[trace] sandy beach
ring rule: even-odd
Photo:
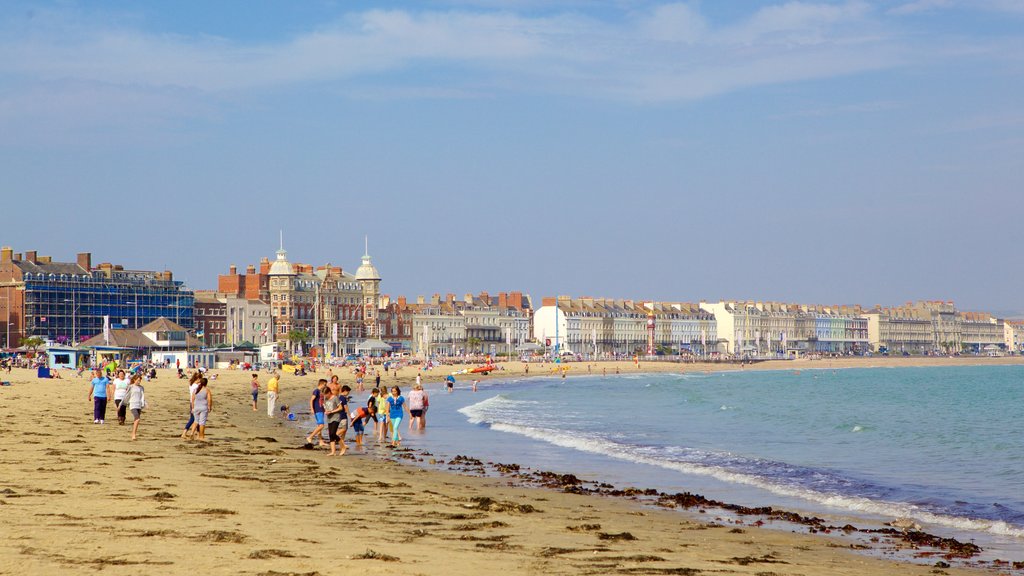
[[[511,485],[507,478],[456,475],[391,461],[390,450],[373,445],[365,452],[330,458],[325,451],[301,449],[301,431],[281,418],[268,419],[261,395],[259,411],[251,411],[247,372],[223,370],[211,384],[215,404],[204,443],[181,441],[178,436],[187,417],[187,385],[166,370],[146,386],[148,405],[137,442],[129,441],[129,426],[118,426],[112,408],[104,425],[93,424],[87,379],[38,380],[27,370],[16,370],[0,377],[12,385],[0,387],[0,403],[6,416],[0,424],[0,511],[5,534],[0,545],[0,574],[138,574],[206,574],[299,575],[357,573],[374,574],[746,574],[753,575],[992,574],[990,570],[899,563],[850,550],[850,540],[719,523],[710,514],[665,510],[624,499],[573,494]],[[1022,363],[1018,358],[871,358],[759,363],[742,369],[835,369],[859,366],[901,366]],[[317,376],[285,376],[281,384],[282,403],[297,406],[305,402]],[[641,362],[641,372],[740,369],[737,365],[687,365]],[[638,372],[631,362],[593,364],[591,372]],[[416,373],[407,367],[396,376],[387,373],[383,383],[409,385]],[[488,378],[521,377],[524,365],[515,361]],[[551,365],[530,364],[530,375],[550,374]],[[427,373],[426,381],[437,382],[453,367]],[[573,364],[568,377],[587,373],[587,363]],[[353,385],[355,377],[344,371],[341,381]],[[416,447],[429,451],[429,435]]]

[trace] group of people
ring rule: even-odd
[[[367,425],[373,420],[373,434],[379,443],[390,440],[391,447],[401,446],[401,426],[408,414],[408,430],[423,430],[426,425],[426,413],[429,408],[429,397],[417,377],[417,381],[406,398],[398,387],[374,386],[364,405],[352,406],[351,387],[339,383],[338,375],[331,375],[329,379],[320,379],[309,400],[309,408],[316,425],[306,439],[308,445],[316,441],[320,447],[330,447],[330,455],[343,455],[348,450],[344,439],[351,427],[357,447],[363,445]],[[142,372],[138,372],[128,377],[124,369],[118,369],[110,376],[101,369],[96,369],[89,388],[89,398],[94,404],[94,424],[104,424],[109,400],[113,399],[119,425],[126,425],[128,412],[132,415],[131,439],[136,441],[143,412],[147,406]],[[181,435],[186,440],[205,440],[205,431],[209,415],[213,408],[213,396],[206,373],[199,369],[190,374],[188,382],[189,416]],[[273,418],[279,391],[279,374],[274,370],[266,386],[267,415]],[[258,373],[253,373],[250,385],[252,410],[257,411],[261,388]],[[322,436],[326,429],[326,441]]]
[[[190,408],[189,417],[181,436],[181,439],[205,441],[205,433],[208,417],[213,408],[213,402],[212,393],[208,385],[209,381],[204,372],[197,370],[189,377],[189,402]]]
[[[372,388],[365,405],[350,409],[351,399],[351,388],[346,385],[340,385],[337,376],[332,376],[330,380],[320,379],[309,400],[309,407],[315,423],[314,428],[306,438],[307,445],[312,445],[315,439],[321,447],[330,447],[330,455],[343,455],[347,450],[345,438],[349,429],[353,429],[356,446],[363,446],[366,425],[372,420],[374,424],[374,434],[379,442],[383,442],[390,436],[390,446],[397,447],[401,444],[401,424],[408,412],[409,418],[408,430],[423,429],[426,425],[425,414],[429,406],[429,397],[418,383],[406,399],[398,386],[391,387],[390,391],[384,386]],[[328,435],[326,442],[322,435],[326,427]]]
[[[131,439],[136,441],[141,419],[142,412],[147,406],[144,388],[142,384],[142,375],[138,373],[133,374],[130,379],[126,377],[126,372],[118,369],[112,381],[101,369],[97,369],[90,383],[89,392],[89,398],[94,404],[94,424],[105,424],[106,413],[109,399],[113,399],[117,411],[118,425],[125,425],[128,411],[132,414],[133,419],[131,431]]]

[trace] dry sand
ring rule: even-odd
[[[129,428],[118,426],[111,408],[106,425],[93,425],[87,379],[37,380],[29,371],[17,370],[0,378],[14,384],[0,388],[0,520],[0,574],[264,574],[569,574],[729,574],[768,575],[975,574],[990,573],[966,568],[939,569],[884,560],[849,550],[849,540],[746,527],[719,526],[707,515],[658,509],[622,499],[567,494],[552,490],[509,486],[507,479],[470,477],[433,471],[374,457],[389,452],[374,446],[366,453],[329,458],[324,451],[298,449],[302,433],[283,420],[267,418],[261,396],[259,412],[250,410],[247,373],[223,370],[211,386],[215,401],[205,444],[178,439],[187,414],[186,385],[166,371],[145,386],[149,402],[138,441],[129,441]],[[283,377],[282,401],[297,406],[307,398],[313,378]],[[783,362],[783,368],[840,368],[850,360]],[[597,365],[597,370],[637,371],[629,362]],[[640,371],[679,370],[679,365],[641,363]],[[410,382],[415,372],[407,367],[396,380],[390,373],[384,382]],[[907,359],[878,359],[888,365],[910,365]],[[501,376],[515,375],[523,366],[513,362]],[[626,531],[636,539],[607,539]],[[579,364],[569,374],[586,373],[586,364]],[[530,375],[546,371],[532,364]],[[418,443],[429,450],[429,435]]]

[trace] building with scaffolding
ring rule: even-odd
[[[115,328],[138,328],[162,317],[170,319],[187,330],[194,329],[194,294],[179,281],[174,280],[171,272],[126,270],[122,266],[104,263],[93,268],[90,253],[80,253],[74,263],[54,262],[49,256],[38,256],[36,252],[14,253],[11,247],[3,247],[0,252],[0,335],[5,347],[15,347],[24,337],[39,337],[58,343],[78,343],[104,331],[105,324]]]

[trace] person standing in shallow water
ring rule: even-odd
[[[322,438],[322,432],[325,427],[325,422],[323,398],[323,392],[327,387],[327,380],[323,379],[319,379],[317,386],[313,391],[309,401],[310,411],[315,420],[316,426],[306,439],[306,444],[312,444],[313,438],[317,438],[319,446],[323,447],[327,445]]]
[[[405,409],[405,398],[401,396],[400,388],[396,386],[391,388],[391,395],[387,399],[389,410],[389,420],[391,423],[392,431],[391,446],[396,447],[400,446],[401,439],[400,428]]]
[[[95,376],[91,382],[90,387],[89,399],[93,401],[94,405],[94,424],[103,424],[105,419],[105,415],[108,397],[110,396],[112,386],[100,368],[95,371]]]

